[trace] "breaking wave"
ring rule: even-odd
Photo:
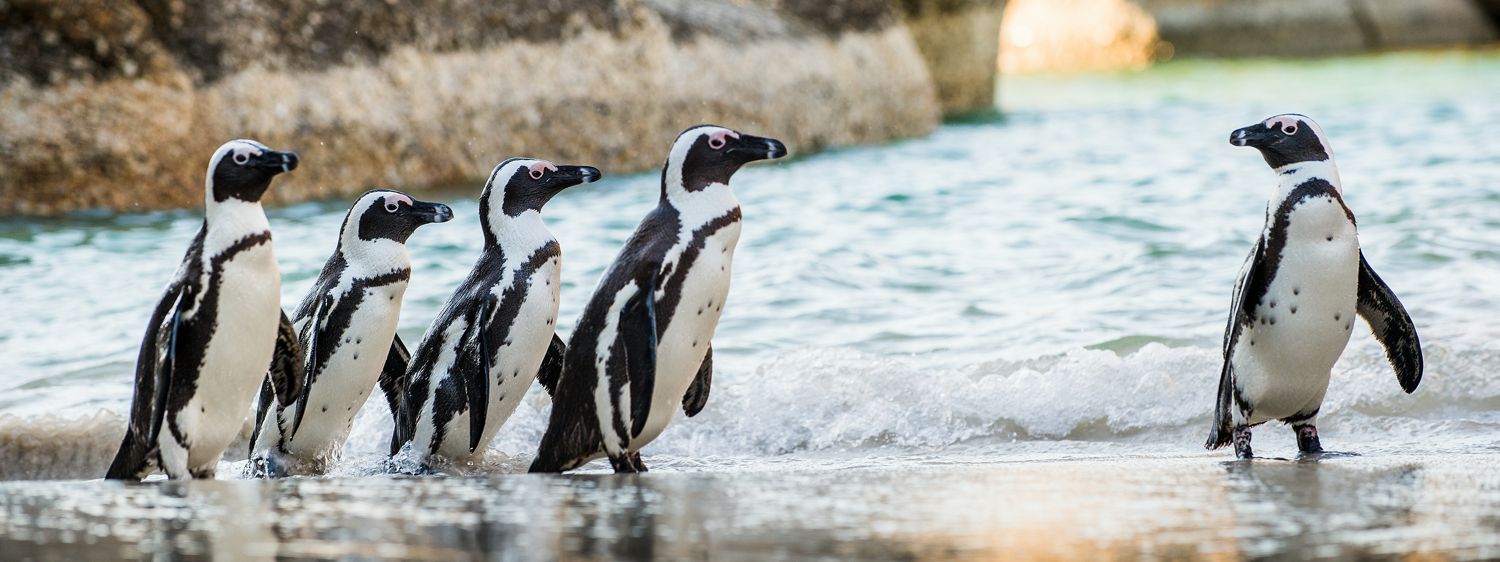
[[[972,444],[1065,440],[1075,442],[1172,441],[1191,451],[1208,422],[1219,368],[1218,350],[1196,347],[1173,348],[1154,343],[1126,355],[1104,350],[1083,350],[1016,361],[992,360],[950,368],[931,367],[920,356],[892,358],[846,349],[804,349],[781,354],[749,371],[721,373],[706,410],[691,420],[680,418],[646,453],[680,459],[774,457],[820,454],[946,451]],[[1412,397],[1401,392],[1377,344],[1356,341],[1336,368],[1322,418],[1324,427],[1373,439],[1415,437],[1438,430],[1493,434],[1500,409],[1500,352],[1428,345],[1426,379]],[[124,418],[117,413],[102,410],[81,417],[0,415],[0,479],[98,478],[109,462],[123,432]],[[451,468],[448,472],[462,474],[524,471],[543,432],[551,402],[540,389],[533,389],[483,456],[471,465]],[[361,413],[333,477],[382,473],[391,420],[382,400],[372,399]],[[227,452],[220,477],[240,475],[243,444]]]

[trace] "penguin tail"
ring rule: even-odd
[[[147,447],[136,439],[132,430],[127,429],[119,449],[105,476],[108,480],[141,480],[149,470],[148,452]]]
[[[1232,434],[1228,429],[1221,424],[1216,423],[1209,435],[1204,447],[1209,450],[1215,450],[1230,444],[1232,440]]]
[[[527,471],[531,473],[559,473],[579,467],[591,459],[591,453],[602,450],[602,445],[597,426],[574,416],[558,415],[555,409],[553,417],[539,446],[536,458]],[[589,414],[586,418],[592,418],[592,413]]]
[[[562,472],[561,465],[550,459],[546,459],[539,457],[528,467],[528,473],[558,473]]]
[[[560,454],[556,439],[551,430],[545,435],[539,447],[536,457],[528,469],[528,473],[560,473],[564,471],[564,464],[561,459],[565,456]]]

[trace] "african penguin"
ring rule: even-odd
[[[422,225],[449,221],[454,214],[446,205],[419,201],[395,190],[372,190],[360,196],[344,218],[336,248],[318,278],[292,316],[304,355],[305,384],[293,403],[278,403],[271,380],[263,383],[250,450],[252,475],[322,474],[339,455],[357,412],[378,382],[391,404],[393,415],[399,415],[399,398],[409,354],[395,330],[412,266],[404,242]]]
[[[484,448],[519,403],[534,380],[540,379],[549,392],[556,380],[564,345],[554,332],[559,303],[561,247],[543,222],[541,210],[551,198],[566,188],[602,178],[600,171],[588,166],[557,165],[540,159],[511,158],[496,166],[483,187],[479,209],[485,244],[475,265],[440,311],[413,353],[407,375],[403,413],[398,417],[390,451],[394,457],[410,441],[411,451],[403,454],[427,467],[431,458],[463,461]]]
[[[1243,267],[1236,284],[1223,344],[1224,361],[1218,389],[1214,423],[1205,446],[1211,450],[1232,443],[1239,459],[1252,458],[1250,427],[1275,419],[1292,426],[1302,455],[1318,455],[1322,450],[1314,423],[1329,383],[1330,372],[1348,342],[1356,313],[1366,320],[1383,346],[1404,392],[1413,393],[1422,378],[1423,360],[1417,333],[1403,305],[1364,259],[1359,245],[1354,215],[1343,201],[1341,185],[1324,132],[1310,118],[1287,113],[1232,132],[1231,144],[1257,148],[1279,181],[1267,207],[1265,227]]]
[[[718,126],[700,125],[683,131],[673,144],[662,172],[660,203],[644,219],[600,281],[569,340],[548,427],[530,472],[557,472],[572,469],[601,456],[608,456],[616,473],[646,471],[638,451],[660,435],[680,405],[689,417],[699,413],[706,403],[712,375],[711,340],[728,293],[732,257],[740,232],[741,209],[727,182],[744,163],[786,156],[786,146],[776,140],[751,136]]]
[[[286,359],[300,356],[294,332],[280,305],[280,273],[273,254],[269,224],[259,201],[274,177],[299,165],[296,153],[274,151],[255,141],[237,140],[223,144],[210,159],[205,182],[205,220],[151,317],[138,355],[134,395],[127,432],[106,477],[112,479],[141,479],[158,468],[172,478],[212,478],[223,451],[240,434],[259,383],[270,374],[280,392],[290,392],[300,386],[301,375],[298,363]]]

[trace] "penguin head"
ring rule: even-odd
[[[668,195],[677,191],[677,187],[686,192],[698,192],[713,184],[727,185],[730,178],[742,165],[755,161],[780,158],[788,154],[785,145],[779,140],[748,135],[727,128],[711,125],[699,125],[687,129],[679,134],[670,151],[663,173],[664,195]]]
[[[425,224],[447,222],[453,218],[453,211],[446,205],[416,200],[400,191],[384,189],[375,189],[362,194],[351,208],[345,219],[341,236],[341,242],[391,240],[403,244],[416,229]]]
[[[1262,122],[1238,129],[1230,135],[1230,143],[1236,146],[1249,146],[1258,149],[1269,166],[1273,169],[1300,162],[1331,160],[1331,150],[1320,127],[1308,117],[1298,114],[1283,114],[1268,118]]]
[[[551,198],[565,189],[580,184],[593,182],[602,178],[602,173],[596,168],[588,166],[558,165],[546,160],[516,157],[505,160],[493,169],[480,196],[481,215],[488,217],[493,210],[499,209],[507,216],[516,217],[527,211],[539,211]]]
[[[232,199],[258,203],[274,176],[295,169],[300,161],[296,153],[275,151],[256,141],[240,139],[227,142],[217,149],[210,161],[207,172],[206,189],[213,202],[222,202]]]

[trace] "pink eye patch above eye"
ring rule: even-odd
[[[1279,128],[1284,130],[1290,127],[1296,127],[1298,122],[1297,118],[1289,117],[1275,117],[1277,118],[1268,119],[1265,124],[1267,128]]]
[[[413,200],[408,196],[400,194],[390,194],[385,197],[387,205],[397,204],[395,203],[403,202],[410,206],[414,206]]]
[[[538,161],[528,167],[530,171],[529,174],[534,179],[540,179],[545,171],[557,172],[557,168],[553,163],[545,161]]]
[[[730,130],[719,130],[709,135],[708,143],[710,147],[716,149],[725,146],[726,142],[726,138],[733,138],[737,139],[741,136],[737,132]]]

